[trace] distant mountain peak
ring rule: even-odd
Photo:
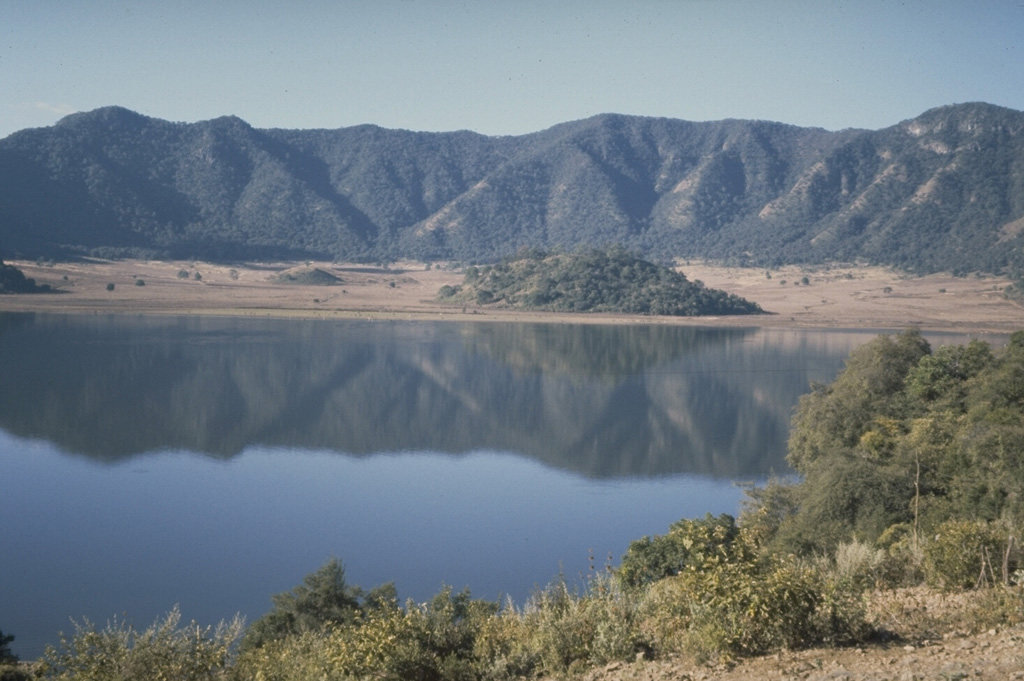
[[[225,115],[204,121],[200,121],[199,125],[203,124],[218,127],[240,128],[245,129],[252,130],[253,128],[246,120],[234,115]]]
[[[948,105],[933,108],[912,119],[904,122],[904,126],[912,132],[918,133],[925,131],[937,132],[942,131],[955,131],[961,133],[975,133],[1000,128],[1013,132],[1019,132],[1024,126],[1024,120],[1019,111],[982,102],[970,102],[968,103]]]
[[[84,124],[91,124],[117,126],[135,126],[160,119],[153,119],[121,106],[112,105],[83,112],[77,112],[66,116],[57,121],[56,126],[66,127]]]

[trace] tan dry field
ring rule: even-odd
[[[443,304],[435,299],[440,286],[461,283],[462,273],[442,266],[428,267],[421,263],[400,263],[387,268],[326,263],[308,263],[338,277],[342,283],[329,286],[278,283],[277,273],[307,264],[281,263],[226,265],[201,262],[92,260],[84,262],[45,264],[23,261],[10,261],[40,284],[47,283],[59,292],[53,294],[0,296],[0,311],[261,316],[266,317],[412,319],[492,321],[504,320],[603,323],[652,323],[817,328],[855,328],[898,330],[912,326],[927,329],[985,333],[1024,329],[1024,306],[1003,298],[1002,289],[1011,282],[997,277],[907,276],[886,268],[841,266],[806,268],[791,266],[775,270],[731,268],[693,262],[681,267],[688,277],[759,303],[771,315],[759,316],[679,318],[600,314],[574,315]]]

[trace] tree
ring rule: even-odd
[[[0,665],[16,663],[18,661],[18,657],[10,650],[10,645],[15,639],[15,635],[5,635],[0,629]]]
[[[804,553],[829,551],[850,538],[892,546],[894,536],[908,537],[912,548],[928,550],[944,523],[960,521],[992,525],[1007,542],[1002,553],[1003,573],[1009,575],[1017,560],[1024,510],[1024,333],[1015,333],[1004,350],[994,353],[985,342],[973,341],[964,346],[944,346],[932,353],[916,331],[894,337],[882,336],[856,350],[834,382],[801,399],[795,414],[788,459],[803,478],[779,494],[755,493],[747,517],[756,519],[759,535],[776,548]]]
[[[272,596],[273,609],[251,625],[243,643],[247,647],[259,647],[268,642],[305,631],[318,630],[331,623],[351,623],[362,610],[360,600],[364,595],[362,590],[346,583],[343,565],[339,559],[333,557],[316,571],[307,575],[301,584],[290,591]],[[389,584],[378,588],[365,595],[367,604],[385,602],[394,596],[394,587]]]
[[[26,277],[19,269],[0,260],[0,294],[9,293],[30,293],[50,291],[50,287],[47,283],[41,286],[37,286],[34,279]]]
[[[796,470],[802,472],[823,454],[855,448],[878,416],[901,416],[907,405],[902,393],[907,375],[931,349],[918,330],[908,330],[896,336],[883,335],[853,351],[840,375],[828,386],[816,385],[811,393],[800,399],[793,420],[787,459]]]

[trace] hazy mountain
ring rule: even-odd
[[[0,141],[0,255],[33,257],[77,254],[192,257],[212,259],[311,258],[382,260],[404,257],[489,261],[527,247],[626,246],[654,259],[697,257],[766,264],[858,259],[923,271],[1024,271],[1024,113],[978,103],[940,107],[886,129],[831,131],[758,121],[695,122],[605,114],[524,136],[489,137],[469,132],[425,133],[361,126],[332,130],[259,130],[232,116],[191,124],[166,122],[114,107],[68,116],[52,127],[23,130]]]

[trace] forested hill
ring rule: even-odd
[[[758,305],[723,291],[706,288],[702,283],[690,282],[683,273],[645,261],[619,249],[601,250],[592,249],[570,254],[529,250],[503,260],[494,266],[468,267],[462,285],[441,287],[438,298],[456,303],[469,302],[481,305],[492,304],[520,309],[565,312],[606,312],[630,314],[684,316],[760,314],[765,313]]]
[[[978,103],[941,107],[882,130],[829,131],[758,121],[691,122],[605,114],[524,136],[488,137],[470,132],[426,133],[361,126],[331,130],[260,130],[232,116],[191,124],[166,122],[114,107],[68,116],[52,127],[23,130],[0,140],[0,257],[35,257],[79,254],[220,259],[289,259],[390,260],[402,257],[488,262],[529,247],[570,249],[619,245],[657,260],[680,256],[769,265],[791,262],[858,260],[921,271],[1024,272],[1024,113]]]

